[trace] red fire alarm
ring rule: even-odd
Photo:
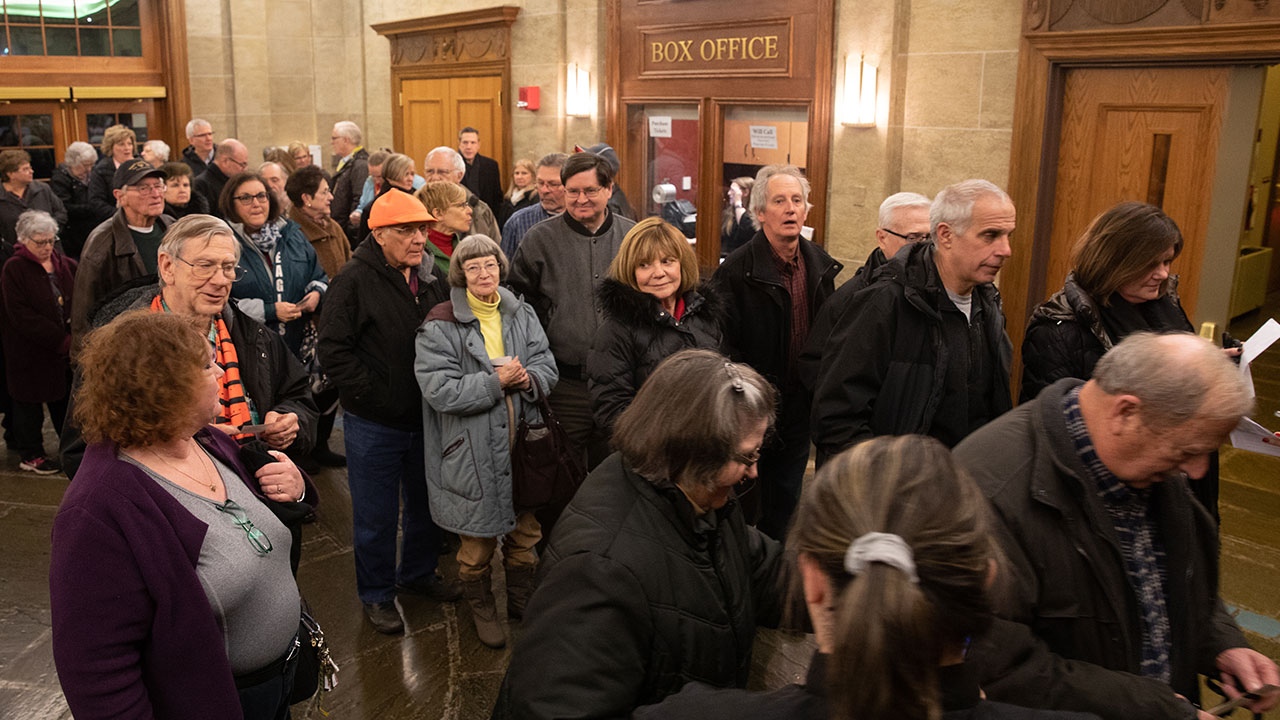
[[[527,86],[518,88],[518,98],[517,107],[528,110],[538,110],[540,106],[539,101],[540,90],[538,86]]]

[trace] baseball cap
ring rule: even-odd
[[[117,169],[114,175],[113,184],[114,189],[120,189],[127,185],[135,185],[144,178],[154,176],[163,179],[168,177],[164,171],[141,159],[134,159],[121,164]]]
[[[368,225],[371,229],[392,225],[434,221],[435,219],[427,210],[417,198],[393,187],[374,201],[369,214]]]

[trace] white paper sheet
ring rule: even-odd
[[[1229,434],[1234,448],[1280,457],[1280,439],[1265,427],[1246,417],[1241,419],[1240,424]]]

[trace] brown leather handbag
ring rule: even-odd
[[[537,400],[535,404],[542,417],[541,423],[530,422],[526,415],[527,402],[521,404],[521,412],[517,422],[513,423],[514,431],[510,454],[512,471],[512,496],[516,512],[536,510],[549,506],[562,506],[570,500],[586,476],[586,471],[578,452],[557,420],[537,377],[533,373],[529,374]]]

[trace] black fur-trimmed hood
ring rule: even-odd
[[[674,320],[663,310],[657,300],[648,294],[634,289],[611,278],[606,278],[597,291],[600,306],[607,315],[626,325],[640,327],[670,323]],[[719,325],[723,322],[726,309],[722,298],[711,283],[704,281],[684,294],[685,312],[682,319],[695,315],[704,316]]]

